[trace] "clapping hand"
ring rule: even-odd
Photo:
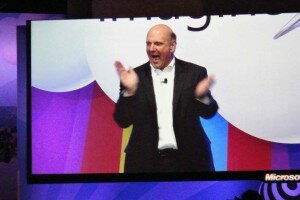
[[[197,98],[201,98],[206,95],[206,94],[209,90],[212,85],[213,85],[215,81],[213,76],[209,76],[204,79],[198,82],[198,83],[195,90],[195,97]]]
[[[116,61],[114,65],[115,65],[116,70],[120,78],[121,83],[126,89],[127,94],[130,96],[134,95],[135,94],[138,87],[138,84],[139,80],[137,75],[133,69],[131,68],[130,67],[127,71],[121,62],[120,61]]]

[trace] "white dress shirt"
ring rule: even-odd
[[[155,96],[156,104],[157,108],[156,113],[157,111],[158,129],[159,134],[158,149],[160,150],[168,148],[178,149],[177,146],[176,139],[173,127],[173,103],[172,105],[173,99],[174,82],[175,72],[175,59],[173,58],[169,65],[162,70],[154,68],[151,64],[151,71]]]

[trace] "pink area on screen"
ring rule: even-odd
[[[228,131],[228,171],[234,171],[239,170],[237,171],[252,170],[271,170],[271,143],[254,137],[249,135],[238,129],[231,124],[229,124]]]
[[[117,126],[113,119],[113,114],[115,103],[111,100],[107,96],[98,85],[95,85],[91,108],[88,126],[87,136],[85,145],[82,165],[81,172],[84,173],[118,173],[119,171],[120,160],[121,152],[122,132],[121,128]]]

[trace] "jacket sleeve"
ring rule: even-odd
[[[125,97],[123,96],[123,92],[125,88],[121,86],[120,89],[120,95],[118,100],[115,106],[115,108],[113,116],[115,121],[120,127],[125,128],[129,127],[133,122],[134,117],[133,115],[134,105],[136,101],[136,95],[131,96],[129,97]]]
[[[209,90],[205,95],[205,97],[209,99],[209,100],[208,104],[202,102],[195,98],[195,108],[197,109],[198,113],[199,116],[204,118],[207,119],[211,118],[215,115],[218,110],[218,105],[216,101],[211,94],[211,93]],[[207,77],[207,72],[205,68],[204,67],[202,71],[199,75],[197,81],[198,79],[198,83],[202,80]]]
[[[210,92],[209,91],[206,95],[209,99],[209,104],[207,104],[203,103],[196,99],[195,100],[195,107],[196,107],[198,111],[198,115],[206,119],[212,118],[216,113],[218,110],[218,105],[214,98],[212,96]]]

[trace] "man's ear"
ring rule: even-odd
[[[176,49],[176,45],[177,45],[176,41],[172,41],[171,46],[171,52],[174,53]]]

